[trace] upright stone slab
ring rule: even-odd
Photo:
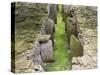
[[[57,22],[57,5],[55,4],[49,4],[48,7],[48,17],[53,20],[56,25]]]
[[[45,24],[45,33],[47,34],[51,34],[55,32],[55,27],[54,23],[50,18],[46,18],[45,21],[44,26]]]
[[[70,39],[70,43],[71,55],[72,57],[76,57],[84,55],[83,54],[83,48],[80,41],[73,35],[71,35]]]
[[[32,72],[44,72],[44,70],[42,66],[40,65],[35,65],[34,70],[33,68]]]
[[[62,13],[63,21],[65,22],[66,19],[69,15],[70,10],[70,6],[62,5]]]
[[[65,20],[67,20],[67,26],[64,27],[68,27],[66,29],[68,30],[66,30],[68,38],[68,44],[70,41],[70,37],[72,34],[77,37],[77,28],[76,23],[77,25],[76,19],[69,17]]]
[[[51,35],[51,39],[54,45],[54,37],[55,27],[54,23],[51,19],[47,18],[46,19],[44,24],[45,26],[45,32],[46,34],[50,34]]]
[[[48,42],[41,43],[41,55],[43,62],[50,62],[54,60],[53,53],[52,41],[50,40],[46,41]]]

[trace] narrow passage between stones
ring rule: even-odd
[[[59,4],[58,9],[59,9],[57,15],[57,23],[55,27],[55,38],[54,53],[54,57],[55,61],[52,63],[48,63],[46,69],[47,67],[47,71],[54,71],[65,70],[69,70],[70,69],[70,65],[68,53],[68,49],[66,45],[67,45],[67,37],[65,35],[65,27],[64,23],[62,19],[62,6],[60,5]]]

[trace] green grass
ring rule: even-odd
[[[55,35],[55,40],[54,53],[55,62],[51,63],[48,63],[46,68],[48,72],[49,71],[55,71],[66,70],[70,69],[70,65],[68,55],[68,48],[66,47],[67,41],[66,39],[68,38],[65,36],[65,32],[64,23],[62,20],[61,7],[61,5],[59,5],[59,10],[57,16],[57,24],[55,28],[56,28]]]

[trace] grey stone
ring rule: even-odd
[[[55,27],[54,23],[51,19],[47,18],[46,18],[45,22],[44,26],[45,24],[45,33],[47,34],[51,34],[51,38],[50,38],[52,41],[54,46],[54,37]]]
[[[72,70],[81,70],[81,67],[78,65],[72,65]]]
[[[47,34],[45,35],[38,35],[37,40],[38,38],[39,43],[45,42],[49,40],[50,40],[51,36],[52,35]]]
[[[44,23],[45,27],[45,30],[46,34],[51,34],[55,32],[55,27],[54,23],[50,18],[46,18],[45,21],[45,25]]]
[[[44,70],[42,66],[40,65],[35,65],[33,70],[31,71],[34,72],[44,72]]]
[[[93,62],[91,57],[87,55],[85,55],[81,58],[83,66],[88,67],[90,64],[91,66]]]
[[[69,7],[70,6],[63,5],[62,6],[62,12],[63,14],[62,15],[64,23],[67,18],[70,10]]]
[[[41,60],[41,55],[38,55],[32,58],[32,59],[35,65],[38,65],[43,63],[42,58]]]
[[[36,56],[40,55],[40,45],[38,41],[36,40],[33,44],[33,49],[32,49],[27,53],[26,58],[29,59],[35,58]]]
[[[48,17],[53,20],[56,25],[57,22],[57,5],[55,4],[49,4],[48,7]]]
[[[50,39],[49,41],[42,43],[41,44],[41,55],[43,62],[50,62],[54,60],[53,53],[52,41]]]

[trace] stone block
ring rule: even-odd
[[[83,48],[80,41],[73,35],[71,35],[70,39],[70,43],[71,55],[72,57],[76,57],[84,55],[83,54]]]
[[[49,41],[42,43],[41,44],[41,55],[43,62],[50,62],[54,60],[53,53],[52,41],[50,39]]]

